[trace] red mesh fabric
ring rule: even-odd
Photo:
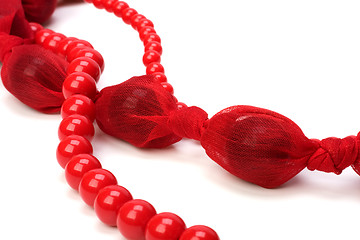
[[[26,18],[31,22],[35,22],[42,23],[49,19],[53,13],[55,9],[57,4],[57,0],[22,0],[22,4],[25,12]],[[4,0],[7,1],[9,0]]]
[[[138,147],[153,148],[164,148],[182,139],[173,133],[167,124],[170,113],[177,109],[176,102],[173,96],[164,89],[161,84],[156,81],[153,76],[148,76],[134,77],[121,84],[103,89],[98,96],[96,103],[96,117],[99,127],[106,133],[110,135],[126,141]]]
[[[43,48],[37,45],[23,45],[12,48],[12,53],[8,55],[4,62],[1,71],[1,75],[3,83],[6,89],[22,102],[32,108],[45,113],[51,113],[58,112],[64,99],[62,92],[62,84],[66,76],[66,70],[68,63],[63,59],[50,51]],[[2,45],[0,41],[0,50]]]

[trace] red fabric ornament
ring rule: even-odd
[[[31,22],[35,22],[42,23],[46,21],[50,18],[54,11],[57,5],[57,0],[22,0],[22,4],[25,12],[26,18]],[[10,0],[6,0],[4,1],[8,1]]]

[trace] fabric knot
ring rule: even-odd
[[[5,34],[7,33],[0,32],[0,62],[4,62],[4,61],[11,52],[14,47],[22,45],[24,43],[24,39],[21,38],[16,36]]]
[[[311,170],[317,170],[325,172],[332,172],[336,174],[340,174],[346,168],[355,163],[358,157],[359,147],[355,136],[349,136],[342,139],[333,137],[327,138],[320,141],[316,139],[312,141],[319,143],[319,147],[311,156],[308,161],[307,169]]]
[[[196,140],[200,140],[208,119],[208,115],[205,111],[200,108],[196,107],[189,107],[185,108],[171,112],[168,122],[169,128],[178,136],[192,139]]]

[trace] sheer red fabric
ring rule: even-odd
[[[42,23],[46,21],[50,18],[53,13],[55,9],[57,4],[57,0],[22,0],[22,4],[25,12],[26,18],[31,22],[35,22]],[[8,1],[10,0],[6,0],[4,1]]]

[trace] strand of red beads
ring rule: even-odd
[[[93,207],[99,219],[104,223],[110,226],[116,226],[124,237],[130,240],[219,240],[217,233],[207,226],[199,225],[187,228],[183,220],[175,214],[167,212],[157,213],[153,206],[144,200],[134,199],[131,194],[126,188],[119,186],[115,177],[110,171],[103,169],[98,159],[93,156],[93,148],[91,142],[95,132],[93,123],[95,119],[95,106],[93,101],[97,93],[96,83],[104,69],[104,60],[100,53],[94,49],[89,42],[57,33],[49,29],[43,29],[41,25],[34,23],[30,23],[35,34],[36,43],[66,58],[69,63],[67,71],[67,76],[63,84],[63,94],[66,99],[61,108],[61,115],[63,119],[59,127],[58,133],[60,142],[57,148],[57,160],[61,167],[65,169],[65,176],[70,187],[78,191],[81,197],[86,204]],[[173,94],[173,88],[167,81],[163,67],[160,63],[162,51],[161,41],[155,30],[152,22],[132,8],[126,2],[115,0],[85,0],[101,9],[105,8],[108,12],[112,12],[127,24],[131,24],[134,29],[138,31],[139,35],[145,46],[145,53],[143,59],[147,74],[153,74],[162,84],[164,88]],[[178,108],[187,107],[182,103],[178,103]]]

